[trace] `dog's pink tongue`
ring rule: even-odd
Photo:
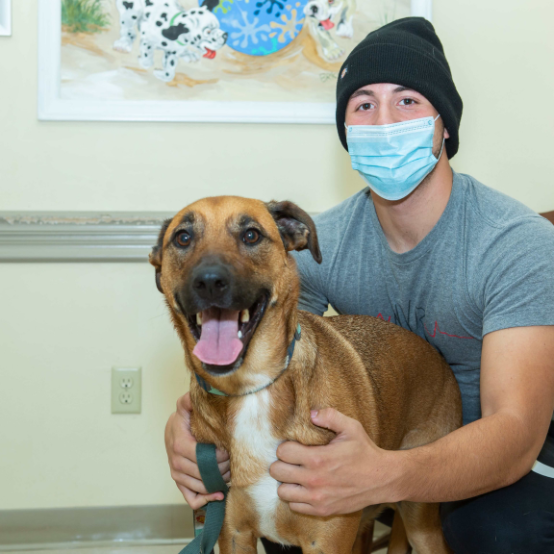
[[[238,322],[239,312],[235,311],[216,308],[211,308],[202,312],[202,321],[201,336],[192,353],[197,356],[202,362],[214,365],[228,365],[235,362],[243,348],[243,344],[238,337]]]

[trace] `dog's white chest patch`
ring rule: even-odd
[[[269,418],[270,404],[270,398],[268,390],[263,390],[257,393],[245,396],[241,407],[236,416],[234,435],[238,452],[248,452],[249,456],[258,460],[266,471],[257,483],[249,487],[247,491],[255,503],[260,520],[259,525],[261,534],[274,542],[285,544],[290,544],[280,537],[277,532],[275,522],[276,509],[279,503],[277,492],[278,484],[269,474],[269,468],[272,463],[277,460],[276,450],[281,441],[273,436]]]

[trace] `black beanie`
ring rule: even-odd
[[[394,21],[372,32],[354,48],[341,67],[337,80],[337,91],[336,120],[339,136],[344,147],[348,150],[344,125],[346,108],[350,97],[356,90],[366,85],[378,83],[393,83],[413,89],[427,98],[439,113],[450,136],[445,143],[447,154],[450,159],[458,152],[459,138],[458,132],[463,108],[462,100],[456,89],[442,45],[431,23],[426,19],[419,17],[409,17]]]

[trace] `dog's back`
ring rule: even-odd
[[[461,426],[462,420],[460,392],[452,370],[438,351],[418,335],[399,326],[371,316],[353,315],[342,315],[322,318],[306,312],[301,312],[304,323],[317,328],[318,335],[323,338],[321,346],[325,350],[333,350],[338,335],[349,343],[356,352],[369,376],[377,403],[382,428],[380,446],[387,449],[409,448],[433,441],[451,432]],[[405,429],[404,422],[411,422],[412,429]]]

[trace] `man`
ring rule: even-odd
[[[297,512],[322,516],[356,511],[367,505],[404,500],[440,502],[445,537],[456,553],[554,553],[554,479],[530,471],[544,443],[554,408],[554,226],[522,205],[467,176],[453,172],[448,161],[458,151],[462,102],[456,89],[441,44],[431,24],[422,18],[405,18],[371,33],[352,51],[338,75],[336,119],[340,140],[369,187],[316,218],[324,263],[319,266],[303,252],[296,255],[302,286],[300,308],[323,315],[329,303],[340,313],[373,315],[394,322],[422,336],[441,352],[454,371],[462,392],[464,427],[429,445],[402,452],[381,451],[352,420],[330,408],[313,414],[313,423],[338,433],[328,446],[310,447],[291,442],[281,444],[269,473],[281,484],[278,495]],[[193,509],[221,495],[207,495],[194,462],[194,440],[189,431],[190,400],[185,395],[167,424],[166,443],[173,477]],[[228,456],[219,452],[220,470],[229,478]]]

